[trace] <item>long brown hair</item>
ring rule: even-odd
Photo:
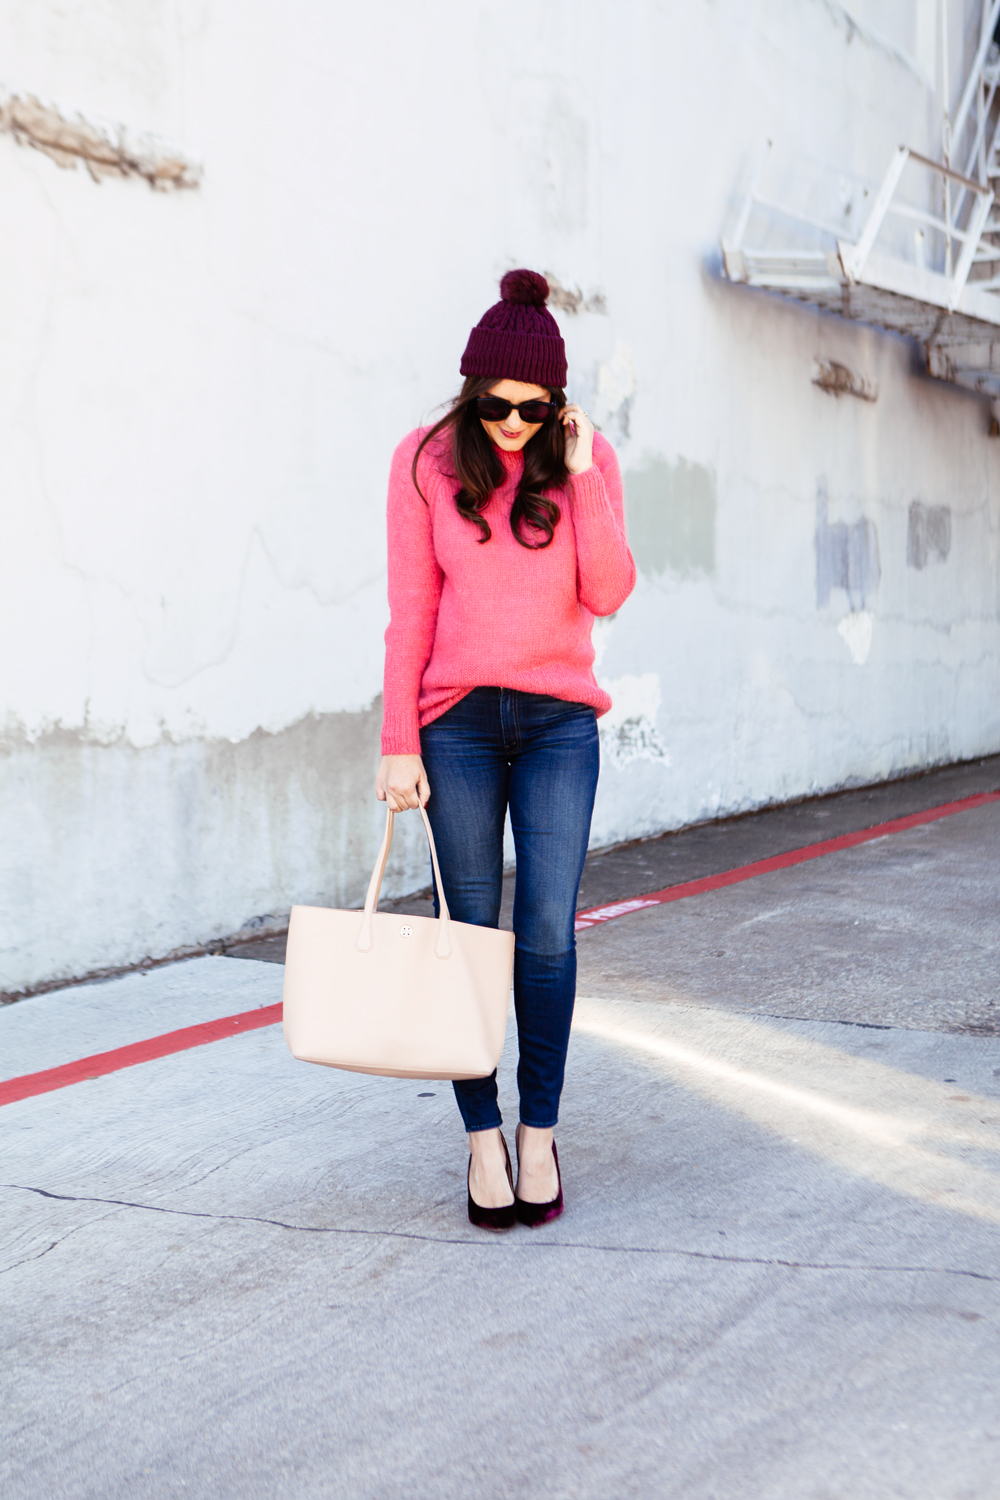
[[[458,513],[475,524],[480,531],[480,544],[490,540],[491,528],[482,514],[494,490],[504,483],[506,471],[476,412],[475,401],[498,382],[498,377],[468,376],[445,417],[432,426],[420,442],[412,466],[413,481],[424,502],[417,475],[417,463],[425,447],[435,438],[450,432],[453,475],[462,485],[455,497]],[[510,515],[511,529],[516,540],[524,547],[536,550],[550,545],[561,514],[559,506],[544,493],[546,489],[561,488],[567,480],[564,431],[557,415],[566,404],[563,390],[551,390],[550,395],[556,409],[523,448],[524,467]]]

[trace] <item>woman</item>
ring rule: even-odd
[[[634,587],[635,570],[624,532],[620,473],[613,451],[578,405],[565,403],[566,355],[557,324],[545,306],[549,284],[537,273],[518,269],[503,277],[500,299],[472,331],[460,366],[465,383],[443,420],[404,439],[394,455],[388,497],[389,600],[381,761],[375,791],[394,811],[427,806],[451,914],[462,922],[497,927],[501,902],[504,822],[509,807],[516,854],[514,991],[519,1043],[516,1192],[497,1102],[497,1075],[453,1084],[470,1143],[468,1210],[472,1223],[494,1229],[548,1223],[563,1211],[562,1189],[554,1138],[577,981],[573,914],[587,846],[599,765],[596,718],[612,705],[593,677],[592,618],[616,612]]]

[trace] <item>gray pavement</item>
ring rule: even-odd
[[[1000,819],[997,804],[580,934],[580,994],[559,1138],[568,1212],[547,1230],[494,1237],[472,1230],[464,1214],[465,1145],[448,1085],[362,1078],[294,1062],[273,1026],[0,1108],[0,1305],[2,1309],[0,1491],[6,1497],[361,1497],[689,1497],[693,1500],[974,1500],[1000,1496],[1000,1043],[994,1012],[1000,986]],[[0,1011],[0,1075],[11,1076],[280,998],[278,964],[219,956],[36,997]],[[860,793],[851,801],[757,814],[733,834],[699,830],[606,854],[589,903],[631,895],[639,857],[656,887],[666,863],[691,878],[696,854],[740,847],[731,865],[807,841],[800,829],[866,816]],[[872,823],[913,809],[927,779],[887,790]],[[963,768],[923,806],[966,794],[989,768]],[[500,1077],[507,1122],[515,1120],[513,1025]]]
[[[578,934],[579,982],[583,991],[693,1000],[744,1012],[1000,1036],[1000,802],[993,803],[714,892],[646,910]]]

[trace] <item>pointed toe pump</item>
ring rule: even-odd
[[[515,1205],[517,1220],[523,1225],[533,1228],[540,1227],[553,1221],[563,1213],[564,1205],[563,1195],[557,1150],[553,1140],[552,1149],[557,1175],[558,1192],[555,1198],[545,1203],[528,1202],[515,1196]]]
[[[498,1207],[483,1207],[473,1201],[470,1187],[468,1193],[468,1216],[471,1223],[476,1227],[497,1231],[507,1230],[514,1227],[517,1220],[517,1207],[516,1200],[510,1204]],[[511,1161],[505,1139],[501,1131],[500,1137],[504,1152],[506,1173],[512,1193],[514,1189]],[[471,1176],[471,1163],[472,1159],[470,1153],[467,1183]]]

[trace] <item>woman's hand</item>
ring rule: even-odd
[[[564,426],[565,438],[565,460],[567,468],[571,474],[582,473],[593,465],[593,446],[594,428],[586,414],[577,404],[573,403],[566,406],[560,414],[560,419]]]
[[[386,803],[394,813],[425,806],[430,796],[430,789],[422,759],[418,754],[382,756],[376,779],[376,797]]]

